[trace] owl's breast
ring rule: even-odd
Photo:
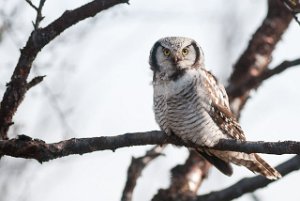
[[[220,138],[222,134],[218,131],[219,129],[215,124],[207,111],[209,111],[209,101],[207,101],[207,97],[200,85],[199,80],[197,76],[183,77],[175,82],[162,85],[156,92],[154,87],[154,108],[156,120],[162,130],[169,134],[174,134],[187,141],[191,141],[197,144],[206,146],[213,145],[215,141],[215,137]],[[216,134],[219,136],[214,136]]]

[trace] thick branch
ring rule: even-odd
[[[107,136],[87,138],[74,138],[56,143],[52,143],[48,144],[43,141],[24,136],[18,139],[0,140],[0,155],[6,155],[15,157],[35,159],[41,162],[43,162],[62,157],[74,154],[82,154],[104,150],[111,150],[113,151],[119,148],[125,147],[145,145],[151,145],[172,144],[180,146],[195,147],[195,143],[184,143],[178,138],[174,136],[169,137],[160,131],[150,131],[148,132],[126,133],[126,134],[114,136]],[[213,148],[220,150],[227,150],[244,152],[249,153],[287,154],[300,154],[300,142],[289,141],[281,142],[243,142],[232,140],[222,140]]]
[[[247,90],[243,90],[243,94],[238,96],[235,94],[231,94],[231,91],[236,88],[243,87],[250,80],[261,75],[267,68],[271,60],[271,55],[281,37],[288,27],[292,19],[292,16],[289,10],[283,4],[280,0],[268,0],[268,13],[261,26],[257,30],[250,41],[245,51],[234,66],[234,70],[230,77],[229,82],[227,89],[231,104],[231,109],[238,117],[241,110],[249,97],[250,92],[251,88]]]
[[[269,184],[279,180],[269,180],[265,178],[262,176],[254,176],[256,177],[249,178],[245,178],[241,180],[235,184],[225,189],[220,191],[214,192],[204,195],[198,196],[198,197],[195,201],[229,201],[239,197],[245,194],[246,193],[252,192],[258,189],[265,187]],[[300,156],[297,155],[291,159],[277,166],[276,169],[280,172],[282,176],[284,176],[294,171],[296,171],[300,169]]]
[[[52,143],[48,144],[41,140],[36,139],[32,139],[23,135],[18,139],[0,140],[0,155],[8,155],[8,156],[38,160],[39,162],[43,162],[62,157],[74,154],[83,154],[103,150],[110,150],[114,151],[118,148],[134,146],[141,145],[149,145],[164,144],[165,140],[167,140],[166,136],[160,131],[152,131],[148,132],[129,133],[121,135],[115,136],[108,136],[88,138],[74,138],[56,143]]]
[[[80,7],[76,9],[69,11],[64,12],[61,17],[60,17],[44,28],[37,29],[32,32],[25,46],[21,51],[21,54],[19,60],[11,78],[11,80],[8,84],[1,103],[0,116],[0,139],[7,139],[7,133],[8,129],[12,122],[12,118],[23,99],[27,91],[27,78],[30,72],[32,65],[32,63],[35,59],[39,51],[46,45],[65,30],[71,26],[89,17],[93,17],[98,13],[113,6],[117,4],[124,3],[128,2],[124,0],[95,0]]]

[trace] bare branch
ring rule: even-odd
[[[38,11],[38,8],[33,4],[31,0],[25,0],[34,10]]]
[[[40,22],[45,18],[42,16],[42,9],[46,0],[40,0],[39,7],[38,7],[36,19],[34,24],[34,28],[36,31],[39,27]]]
[[[273,76],[274,75],[275,75],[279,74],[288,69],[292,67],[294,67],[300,65],[300,58],[290,61],[285,61],[280,64],[272,69],[265,71],[262,76],[262,79],[265,80]]]
[[[160,131],[152,131],[148,132],[127,133],[122,135],[105,137],[83,138],[74,138],[56,143],[48,144],[41,140],[36,139],[32,139],[29,137],[25,138],[25,135],[22,135],[20,139],[0,140],[0,155],[8,155],[10,156],[38,160],[39,162],[43,162],[62,157],[74,154],[83,154],[103,150],[110,150],[115,151],[117,148],[134,146],[141,145],[151,145],[164,144],[164,141],[167,139],[165,134]]]
[[[239,181],[226,189],[214,192],[204,195],[198,196],[198,198],[192,201],[229,201],[242,196],[243,195],[247,193],[252,192],[258,189],[265,187],[271,183],[278,181],[279,180],[269,180],[260,175],[250,178],[245,178]],[[296,171],[300,169],[300,156],[297,155],[291,159],[277,166],[276,169],[280,172],[282,176],[286,176],[288,174],[294,171]]]
[[[27,90],[28,90],[33,87],[37,85],[41,82],[43,81],[44,77],[47,77],[45,76],[38,76],[34,78],[27,84]]]
[[[267,68],[271,60],[271,55],[276,45],[280,41],[281,37],[288,27],[292,19],[292,16],[288,8],[279,0],[268,0],[268,6],[269,8],[268,13],[261,26],[257,29],[249,43],[247,48],[234,66],[234,71],[231,75],[229,80],[229,84],[227,89],[231,104],[231,108],[237,117],[239,117],[240,112],[249,97],[251,89],[243,90],[243,94],[235,97],[235,94],[231,94],[232,89],[242,87],[250,80],[261,75]]]
[[[33,4],[31,0],[25,0],[37,13],[36,19],[35,22],[32,22],[34,27],[34,30],[37,30],[39,27],[40,22],[45,18],[42,15],[42,9],[46,0],[40,0],[39,6],[38,7]]]
[[[134,146],[149,145],[174,144],[174,145],[190,147],[196,147],[195,143],[188,143],[182,142],[177,136],[168,136],[160,131],[150,131],[146,132],[128,133],[122,135],[112,136],[107,136],[88,138],[75,138],[55,143],[48,144],[41,140],[33,139],[22,134],[20,139],[0,140],[0,155],[5,155],[22,158],[33,159],[43,162],[62,157],[74,154],[82,154],[104,150],[110,150],[114,151],[119,148]],[[244,142],[233,140],[221,140],[213,149],[236,151],[248,153],[257,153],[280,154],[300,154],[300,142],[293,141],[275,142]]]
[[[253,77],[246,82],[241,85],[237,86],[233,86],[229,88],[227,88],[227,93],[234,97],[243,96],[243,94],[247,93],[247,91],[253,89],[257,89],[262,83],[264,81],[275,75],[277,75],[292,67],[294,67],[300,65],[300,58],[290,61],[285,61],[280,64],[277,66],[271,69],[267,69],[260,75],[256,77]]]
[[[125,0],[95,0],[75,9],[64,12],[61,17],[60,17],[44,28],[37,29],[32,32],[25,46],[21,51],[20,57],[9,84],[4,94],[3,98],[1,102],[0,117],[0,139],[7,139],[7,132],[11,123],[13,117],[18,107],[24,98],[27,91],[27,78],[31,70],[32,64],[36,57],[39,52],[46,45],[60,34],[71,26],[89,17],[93,17],[98,13],[115,5],[123,3],[129,3]]]
[[[247,141],[227,140],[220,140],[218,144],[214,146],[214,149],[236,151],[248,153],[259,153],[274,154],[278,155],[287,154],[300,154],[300,142],[293,141],[273,142],[264,142],[260,141],[256,142]]]
[[[132,160],[127,172],[127,178],[125,186],[122,195],[121,201],[131,201],[134,188],[135,188],[137,181],[138,178],[140,177],[143,170],[151,161],[162,155],[162,151],[164,150],[165,146],[166,145],[158,146],[158,145],[153,147],[153,148],[146,152],[146,155],[141,157],[137,158],[132,157]]]

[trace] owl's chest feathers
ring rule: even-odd
[[[179,79],[175,81],[164,82],[154,85],[154,108],[157,122],[161,126],[164,131],[168,133],[170,129],[174,132],[174,131],[185,127],[185,124],[195,122],[199,116],[199,112],[201,112],[202,105],[201,102],[201,90],[197,87],[199,80],[198,74],[191,73],[183,76]]]
[[[156,120],[162,130],[169,135],[174,134],[180,137],[181,139],[193,142],[200,145],[213,146],[217,141],[216,139],[222,138],[223,134],[213,121],[209,114],[211,107],[211,103],[208,95],[201,80],[201,76],[198,74],[183,75],[179,80],[156,84],[154,86],[154,108]]]

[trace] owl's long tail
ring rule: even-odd
[[[256,153],[248,154],[240,152],[226,151],[213,150],[209,150],[210,153],[218,158],[223,160],[228,163],[231,162],[237,165],[241,165],[244,166],[253,172],[255,172],[260,174],[271,180],[276,180],[282,177],[280,173],[266,162],[257,154]]]
[[[197,152],[202,156],[209,162],[225,175],[230,176],[233,174],[233,170],[231,165],[229,164],[231,163],[226,162],[204,150],[200,149],[196,149]]]

